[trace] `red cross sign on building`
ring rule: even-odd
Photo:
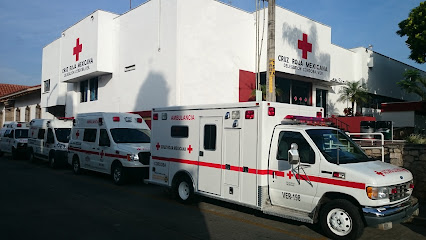
[[[80,60],[79,59],[79,55],[82,51],[82,44],[79,43],[79,38],[77,38],[76,41],[76,45],[73,49],[73,55],[76,55],[76,61]]]
[[[308,35],[304,33],[303,34],[303,40],[298,40],[298,49],[301,49],[302,51],[302,57],[303,59],[307,59],[308,52],[312,52],[312,44],[308,42]]]

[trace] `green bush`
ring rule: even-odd
[[[418,144],[426,144],[426,137],[425,135],[417,134],[411,134],[411,135],[407,137],[406,141],[409,143]]]

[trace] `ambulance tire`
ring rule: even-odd
[[[177,177],[176,181],[174,183],[173,192],[174,190],[174,195],[177,199],[180,202],[184,204],[189,204],[193,202],[194,198],[194,191],[193,184],[190,178],[186,175],[182,175]]]
[[[83,170],[81,170],[79,158],[76,156],[74,156],[72,162],[72,169],[74,173],[74,174],[78,175],[82,173],[80,172]]]
[[[35,161],[35,159],[34,154],[32,149],[31,149],[28,154],[28,158],[29,162],[34,163]]]
[[[50,154],[49,159],[49,167],[53,169],[57,168],[57,163],[55,159],[54,154]]]
[[[125,183],[125,177],[126,177],[124,172],[124,168],[123,168],[121,163],[117,161],[118,162],[114,162],[112,168],[111,172],[111,176],[113,181],[116,185],[121,185]]]
[[[358,208],[349,201],[344,199],[337,199],[327,203],[321,210],[320,215],[320,225],[326,236],[332,239],[357,239],[361,236],[363,232],[365,227],[360,214]]]

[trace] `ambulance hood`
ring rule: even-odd
[[[349,170],[346,174],[347,176],[352,175],[351,178],[355,180],[364,182],[368,185],[373,186],[384,186],[393,185],[397,184],[404,183],[413,179],[411,172],[406,169],[387,163],[379,161],[371,161],[369,162],[365,162],[349,164],[345,164],[339,165]]]
[[[150,150],[150,143],[119,143],[121,144],[117,144],[117,147],[120,152],[122,151],[128,153],[136,154],[140,152],[149,152]]]

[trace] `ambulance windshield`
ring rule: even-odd
[[[110,131],[113,139],[115,143],[150,143],[150,131],[147,129],[141,129],[121,128],[110,129]]]
[[[58,141],[63,143],[67,143],[69,142],[69,138],[71,130],[71,128],[55,128],[55,131],[56,137]]]
[[[28,134],[29,130],[27,129],[16,129],[15,133],[15,137],[16,139],[23,138],[28,138]]]
[[[328,162],[335,163],[339,162],[339,164],[356,163],[360,162],[373,161],[374,159],[368,157],[360,147],[350,139],[347,135],[340,131],[335,129],[312,129],[306,131]]]

